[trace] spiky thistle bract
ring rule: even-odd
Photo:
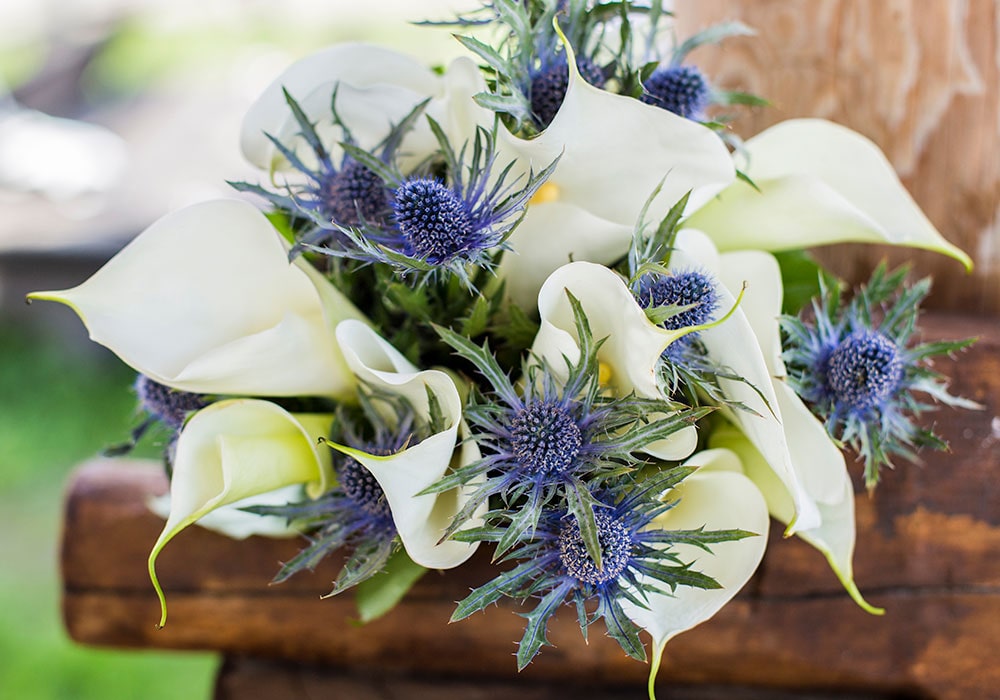
[[[647,463],[640,453],[644,447],[668,437],[709,413],[711,408],[691,409],[664,400],[608,396],[600,383],[598,352],[601,342],[593,340],[587,319],[578,301],[570,294],[579,342],[579,358],[558,368],[532,360],[525,362],[523,378],[516,387],[486,346],[479,346],[449,330],[439,329],[442,339],[476,368],[486,385],[485,391],[475,391],[465,413],[473,438],[483,452],[484,458],[456,470],[431,488],[434,493],[465,484],[472,493],[469,502],[453,521],[449,534],[461,526],[479,506],[494,497],[510,523],[496,547],[498,556],[535,531],[544,511],[559,503],[577,519],[589,553],[599,565],[601,558],[593,492],[609,480],[634,471]]]
[[[594,492],[594,519],[600,557],[595,557],[586,541],[580,520],[561,503],[544,509],[532,534],[522,538],[503,560],[520,563],[477,588],[459,604],[451,620],[461,620],[504,597],[537,601],[531,611],[523,615],[528,621],[517,651],[518,668],[522,670],[548,641],[546,635],[547,623],[560,606],[572,601],[585,639],[590,625],[603,618],[607,632],[630,656],[644,661],[645,651],[639,636],[640,630],[624,612],[623,601],[646,608],[648,593],[672,593],[679,586],[719,588],[718,582],[682,561],[670,547],[678,543],[692,544],[710,552],[710,544],[741,539],[754,534],[744,531],[669,530],[656,527],[654,520],[676,504],[665,495],[695,469],[675,466],[640,479],[630,476],[611,481]],[[512,523],[493,517],[493,524],[460,533],[463,540],[503,542]]]
[[[945,449],[948,445],[930,428],[919,423],[922,414],[937,407],[920,396],[952,406],[975,409],[975,403],[949,394],[944,376],[930,368],[931,357],[951,354],[970,345],[973,340],[920,343],[914,339],[920,303],[930,291],[930,278],[906,286],[907,267],[890,272],[883,262],[868,281],[850,301],[845,303],[838,287],[821,278],[821,295],[812,302],[812,318],[783,316],[780,323],[785,335],[783,358],[787,366],[789,383],[824,423],[832,438],[853,448],[865,463],[865,484],[872,490],[879,481],[881,467],[890,466],[895,455],[917,462],[916,450],[925,447]]]
[[[336,451],[334,459],[335,486],[317,499],[283,506],[256,506],[245,509],[256,514],[283,517],[309,533],[309,544],[282,566],[273,583],[280,583],[302,570],[313,570],[327,556],[343,547],[350,550],[330,595],[335,595],[364,581],[383,570],[392,554],[399,549],[400,543],[389,505],[381,486],[364,465],[352,456]],[[387,456],[417,444],[433,428],[419,425],[411,406],[402,397],[365,391],[360,394],[360,405],[354,410],[339,406],[330,441],[370,454]]]

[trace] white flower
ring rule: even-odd
[[[944,253],[971,267],[971,261],[965,253],[945,240],[921,211],[900,182],[891,164],[873,142],[848,128],[820,119],[797,119],[779,123],[745,142],[746,163],[740,165],[760,191],[739,179],[689,217],[687,225],[707,233],[721,250],[755,249],[777,251],[851,241],[885,243],[922,248]]]
[[[708,128],[660,108],[595,88],[579,75],[571,49],[566,46],[570,78],[564,101],[548,128],[534,139],[524,140],[503,133],[501,153],[517,159],[524,171],[530,166],[537,172],[559,156],[558,167],[528,208],[525,218],[508,240],[514,251],[505,254],[498,273],[506,279],[508,293],[514,302],[529,310],[542,283],[552,271],[573,259],[608,264],[626,255],[640,210],[662,180],[662,188],[650,215],[662,215],[689,190],[709,187],[714,193],[735,180],[734,164],[720,138]]]
[[[65,303],[80,315],[94,341],[106,346],[137,371],[173,388],[199,393],[268,396],[323,395],[338,397],[353,395],[354,379],[334,341],[333,328],[345,318],[361,318],[360,312],[306,261],[288,262],[287,245],[263,214],[248,203],[235,200],[216,200],[197,204],[167,215],[148,228],[82,285],[69,290],[33,293],[28,297]]]
[[[317,448],[317,438],[328,435],[332,419],[329,415],[302,414],[292,415],[271,402],[252,399],[237,399],[217,402],[194,414],[185,425],[177,441],[170,492],[170,511],[162,533],[154,545],[149,558],[150,576],[161,602],[161,627],[166,621],[166,603],[155,571],[155,563],[164,546],[185,528],[218,509],[293,485],[304,484],[309,494],[314,498],[326,490],[332,480],[331,459],[327,448]]]
[[[650,527],[677,530],[704,528],[708,530],[739,529],[752,532],[757,536],[711,545],[711,554],[693,545],[674,545],[672,549],[682,561],[693,563],[693,569],[713,577],[722,587],[718,589],[679,587],[671,594],[648,594],[645,608],[623,600],[623,607],[632,621],[650,634],[653,641],[653,660],[651,666],[651,680],[656,675],[664,647],[671,638],[709,619],[734,597],[754,573],[765,551],[769,526],[767,506],[757,486],[745,475],[739,457],[729,450],[713,449],[694,454],[686,463],[700,468],[664,496],[679,503],[651,523]]]
[[[349,43],[328,48],[297,61],[274,80],[251,107],[244,119],[241,132],[241,146],[246,159],[265,170],[282,169],[287,165],[265,134],[269,134],[294,150],[298,127],[283,94],[284,89],[296,100],[332,152],[337,153],[336,143],[344,137],[333,124],[331,102],[335,89],[337,94],[336,109],[359,146],[366,149],[374,148],[415,106],[430,98],[425,112],[440,123],[457,150],[474,136],[476,125],[490,126],[493,122],[492,113],[478,106],[471,97],[486,88],[476,65],[469,58],[459,58],[452,62],[443,75],[439,75],[410,56],[369,44]],[[425,120],[420,119],[404,141],[402,150],[414,163],[437,150],[437,144]],[[308,149],[302,149],[301,156],[308,158]]]
[[[719,279],[731,289],[746,283],[750,286],[741,307],[760,343],[782,419],[792,465],[807,495],[815,504],[820,517],[818,525],[797,530],[796,534],[822,552],[853,599],[868,612],[880,614],[881,610],[870,605],[863,599],[853,579],[852,561],[856,535],[854,512],[854,492],[843,454],[832,441],[821,423],[784,380],[786,373],[782,360],[778,321],[782,303],[782,281],[777,262],[770,254],[757,251],[744,251],[720,255]],[[748,473],[763,492],[772,515],[783,523],[790,523],[794,514],[793,504],[787,487],[778,480],[760,453],[748,439],[737,431],[723,429],[715,431],[710,439],[711,445],[730,448],[739,454]]]

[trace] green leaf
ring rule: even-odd
[[[807,305],[812,298],[820,294],[821,290],[818,275],[826,273],[807,252],[799,250],[774,253],[774,256],[778,262],[782,278],[784,293],[782,313],[790,315],[797,315],[801,309]]]
[[[719,24],[707,28],[686,39],[675,51],[671,63],[675,65],[681,63],[689,53],[700,46],[707,44],[716,44],[727,38],[735,36],[751,36],[757,34],[754,30],[742,23],[733,21]]]
[[[402,548],[389,558],[382,573],[376,575],[358,584],[355,589],[355,598],[361,623],[367,623],[382,616],[394,607],[423,575],[427,569],[413,562]]]
[[[715,103],[723,105],[741,105],[755,107],[769,107],[771,103],[766,99],[751,93],[736,91],[726,91],[718,90],[713,93]]]

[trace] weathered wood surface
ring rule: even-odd
[[[747,89],[771,100],[773,106],[741,115],[734,127],[744,138],[787,118],[810,116],[829,118],[868,136],[883,148],[912,194],[940,231],[972,256],[977,266],[970,281],[958,263],[933,254],[865,246],[835,246],[821,255],[841,273],[857,281],[865,279],[876,262],[886,255],[896,262],[916,258],[919,269],[934,273],[938,287],[931,302],[938,308],[1000,312],[1000,76],[1000,3],[995,0],[674,0],[680,38],[718,22],[739,19],[760,31],[757,37],[730,38],[717,47],[701,47],[690,57],[716,84],[729,89]]]
[[[885,617],[872,617],[859,610],[843,593],[820,555],[796,539],[784,541],[774,532],[762,569],[736,599],[713,619],[669,644],[660,682],[853,691],[948,700],[1000,697],[1000,666],[994,660],[1000,642],[1000,426],[1000,328],[995,319],[949,318],[939,315],[924,319],[928,337],[981,336],[980,342],[948,368],[957,391],[986,405],[983,412],[941,411],[937,425],[953,446],[950,455],[929,454],[923,467],[905,465],[888,475],[874,498],[857,495],[859,537],[855,565],[858,582],[871,601],[888,609]],[[165,480],[154,465],[96,462],[77,473],[68,498],[63,556],[65,622],[72,638],[88,644],[149,648],[214,649],[233,654],[324,664],[364,673],[428,673],[501,679],[515,675],[513,653],[524,624],[512,605],[503,605],[449,626],[454,601],[489,578],[487,561],[480,557],[459,571],[428,574],[399,608],[366,627],[353,627],[350,597],[320,600],[335,575],[335,562],[276,587],[267,585],[279,561],[290,558],[297,543],[259,539],[235,542],[195,527],[182,534],[162,554],[159,567],[170,607],[169,625],[157,631],[158,604],[146,576],[145,558],[163,523],[145,509],[147,496],[165,490]],[[641,686],[648,668],[626,657],[614,642],[593,631],[589,645],[581,642],[574,615],[567,611],[552,622],[550,637],[557,648],[545,648],[518,682],[560,681]]]

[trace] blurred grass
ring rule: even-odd
[[[62,491],[72,466],[95,455],[105,446],[122,441],[135,421],[134,400],[130,386],[135,374],[108,354],[87,351],[32,329],[0,320],[0,506],[5,526],[0,532],[0,610],[0,698],[36,699],[111,700],[128,697],[153,700],[209,698],[217,659],[213,654],[122,652],[77,647],[67,639],[60,622],[57,557]],[[143,454],[155,456],[156,446],[146,446]]]

